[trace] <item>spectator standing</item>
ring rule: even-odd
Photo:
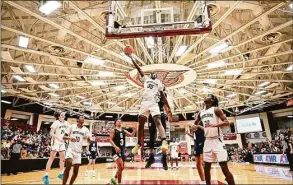
[[[18,162],[21,156],[20,157],[21,148],[22,150],[22,145],[21,145],[19,140],[16,141],[16,142],[11,145],[10,150],[10,155],[11,167],[8,173],[9,176],[11,172],[12,173],[16,175],[18,173],[14,170],[17,169],[14,167],[18,166]]]
[[[290,168],[290,171],[293,172],[293,135],[291,132],[291,135],[288,139],[286,143],[287,145],[286,153]]]

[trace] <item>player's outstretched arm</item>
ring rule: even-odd
[[[167,113],[168,117],[172,118],[172,114],[171,109],[168,102],[166,97],[163,91],[160,91],[160,95],[162,98],[164,105],[166,105],[166,106],[169,111]],[[170,119],[169,121],[171,121]]]
[[[144,85],[142,83],[135,79],[131,77],[129,73],[127,73],[126,72],[125,77],[133,82],[137,85],[143,88],[144,88]]]
[[[136,129],[136,128],[131,129],[133,130],[132,133],[131,133],[126,130],[124,130],[124,131],[126,135],[126,136],[131,137],[133,137],[135,135]]]
[[[141,77],[144,77],[144,73],[138,65],[133,58],[134,57],[130,57],[132,61],[133,64],[138,71]]]
[[[215,127],[222,127],[229,126],[230,124],[222,110],[220,108],[216,107],[214,110],[216,115],[220,118],[222,122],[216,125],[213,126]]]

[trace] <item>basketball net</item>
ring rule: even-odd
[[[169,47],[170,47],[168,43],[169,43],[169,40],[167,40],[171,38],[168,38],[165,40],[164,41],[162,37],[162,42],[160,45],[159,42],[156,42],[156,43],[152,49],[153,57],[153,61],[154,59],[155,63],[159,63],[155,61],[159,61],[159,59],[160,53],[161,53],[163,61],[168,59],[169,53]]]

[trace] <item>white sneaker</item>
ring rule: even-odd
[[[95,171],[94,170],[92,176],[95,177],[96,175]]]
[[[85,172],[85,177],[88,177],[88,171]]]
[[[202,185],[206,184],[206,181],[200,181],[200,184],[204,184]]]

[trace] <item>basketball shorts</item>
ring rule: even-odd
[[[90,153],[88,156],[89,161],[90,159],[94,159],[94,161],[97,157],[96,153]]]
[[[81,153],[73,152],[72,150],[68,149],[65,154],[65,159],[71,159],[73,160],[73,164],[81,164]]]
[[[203,154],[204,144],[203,142],[198,142],[200,143],[195,142],[195,144],[194,153],[196,157],[200,157],[201,154]]]
[[[227,162],[228,160],[228,155],[223,142],[218,138],[206,138],[204,145],[203,152],[203,158],[204,162],[214,163],[221,162]]]
[[[57,142],[52,142],[51,149],[53,151],[58,152],[65,151],[66,150],[65,143],[58,144]]]
[[[178,159],[178,152],[171,152],[171,158],[174,159]]]
[[[115,153],[117,152],[113,153],[113,157],[114,161],[118,160],[120,158],[123,160],[121,161],[125,161],[126,158],[124,153]]]
[[[139,111],[139,115],[142,115],[146,117],[147,119],[151,113],[152,116],[161,115],[158,103],[154,101],[142,101],[141,106]]]

